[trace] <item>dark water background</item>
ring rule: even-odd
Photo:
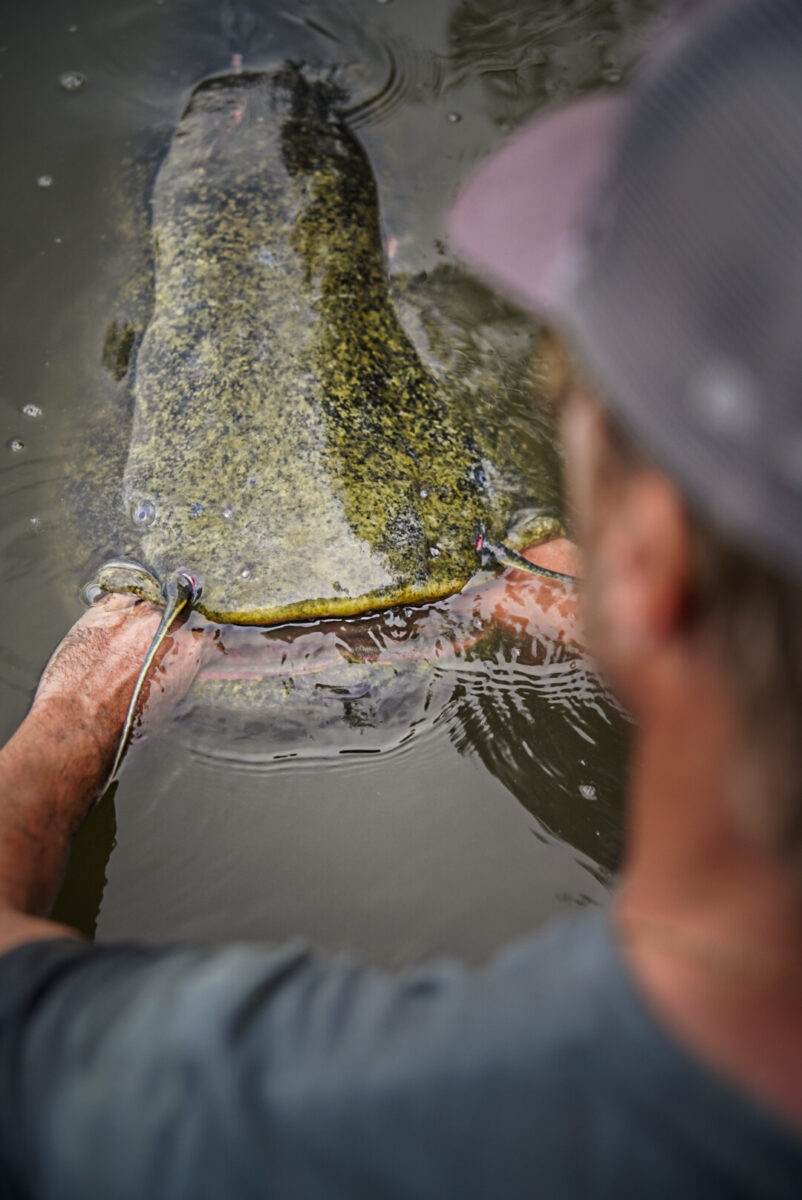
[[[0,20],[0,496],[0,735],[7,737],[24,714],[49,651],[81,610],[76,540],[92,545],[65,483],[79,468],[99,402],[93,386],[117,276],[125,271],[119,231],[120,189],[142,163],[146,175],[164,152],[192,85],[207,73],[228,69],[236,55],[252,70],[289,58],[342,67],[352,84],[352,118],[377,173],[384,235],[397,274],[417,278],[450,264],[441,217],[455,185],[484,150],[526,116],[563,98],[623,81],[639,52],[657,0],[504,3],[500,0],[408,0],[236,5],[198,0],[47,0],[4,8]],[[116,792],[99,806],[80,835],[58,911],[100,938],[140,937],[150,939],[308,936],[327,949],[349,949],[394,966],[446,952],[480,960],[508,937],[533,930],[554,912],[602,901],[619,854],[626,724],[582,660],[521,666],[514,643],[498,637],[479,655],[458,656],[366,701],[312,697],[292,728],[266,714],[253,726],[199,721],[189,708],[167,729],[142,739],[130,751]],[[482,328],[465,331],[481,346]]]

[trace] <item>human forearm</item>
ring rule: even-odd
[[[90,717],[76,710],[76,703],[50,698],[37,702],[0,755],[0,905],[22,913],[45,916],[55,899],[73,838],[103,786],[114,748],[114,741],[91,726]]]
[[[574,653],[582,651],[583,639],[579,621],[579,589],[576,585],[525,574],[509,567],[495,579],[474,590],[467,590],[456,597],[451,606],[456,610],[469,611],[483,623],[493,624],[510,632],[522,643],[530,642],[534,649],[540,654],[544,638],[555,644],[561,644]],[[582,574],[581,556],[577,546],[566,538],[555,538],[546,542],[533,545],[523,550],[523,556],[532,562],[548,569],[578,576]]]
[[[83,615],[58,648],[43,674],[31,711],[0,754],[0,951],[29,936],[52,936],[60,930],[39,918],[50,910],[59,887],[73,837],[107,781],[135,681],[159,621],[159,611],[125,596],[110,596]],[[198,630],[176,629],[162,647],[153,690],[158,697],[172,702],[186,689],[213,642]]]
[[[48,913],[57,893],[73,838],[106,781],[138,669],[158,620],[157,610],[135,604],[133,598],[114,596],[88,611],[66,636],[45,669],[30,712],[0,754],[0,908],[8,913],[42,916]]]

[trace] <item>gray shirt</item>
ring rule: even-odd
[[[27,944],[0,957],[0,1196],[119,1200],[345,1197],[396,1198],[499,1197],[591,1198],[802,1197],[802,1141],[751,1100],[689,1056],[657,1025],[627,972],[605,913],[593,913],[510,947],[480,970],[445,962],[393,976],[350,961],[328,961],[305,946],[160,949],[85,945],[63,941]]]

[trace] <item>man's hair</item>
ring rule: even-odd
[[[787,864],[802,890],[802,583],[735,547],[686,503],[692,558],[691,592],[687,618],[717,658],[730,681],[744,719],[744,739],[733,763],[733,793],[744,828]],[[601,469],[610,480],[650,465],[646,456],[639,451],[606,411],[602,423]]]

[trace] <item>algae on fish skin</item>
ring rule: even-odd
[[[539,469],[490,397],[451,384],[427,371],[397,318],[388,294],[382,255],[375,184],[364,151],[337,111],[340,94],[330,82],[309,80],[298,67],[288,66],[274,72],[212,79],[196,88],[156,180],[152,213],[156,268],[154,311],[136,357],[133,428],[122,490],[138,558],[160,579],[184,567],[203,580],[201,611],[214,620],[258,624],[328,615],[350,615],[399,603],[419,603],[452,594],[476,571],[475,537],[480,524],[494,540],[503,538],[515,513],[538,504]],[[554,531],[556,522],[536,518],[514,539],[519,546]]]
[[[116,381],[120,381],[127,373],[135,341],[135,331],[133,325],[130,321],[118,325],[117,321],[113,320],[107,330],[103,348],[103,364]]]

